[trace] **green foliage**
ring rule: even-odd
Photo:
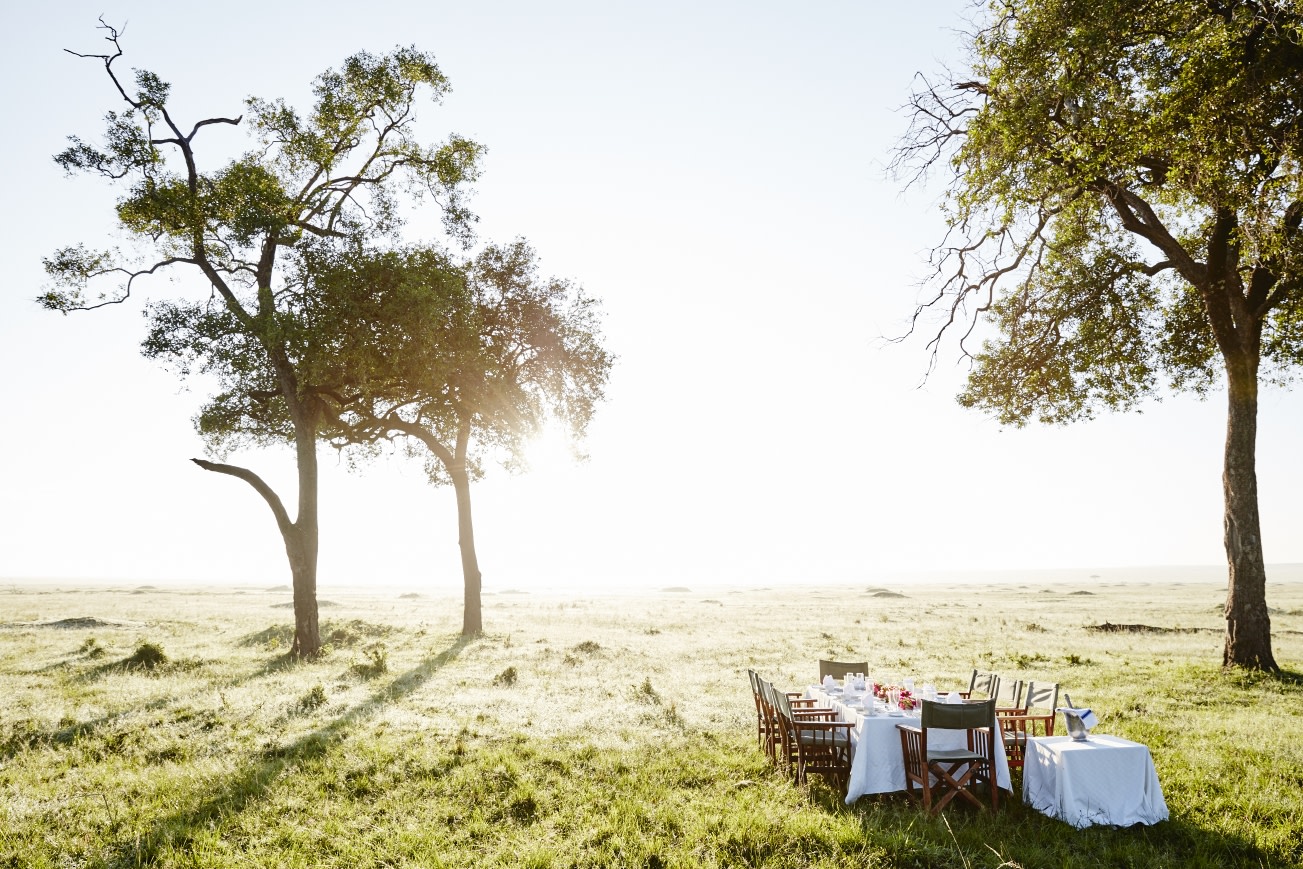
[[[961,401],[1015,425],[1034,419],[1057,424],[1091,416],[1101,408],[1128,409],[1163,387],[1206,392],[1223,364],[1284,382],[1303,357],[1299,326],[1303,294],[1303,107],[1297,101],[1303,15],[1294,3],[1191,4],[1179,2],[1022,0],[992,7],[974,36],[972,69],[951,83],[916,93],[914,123],[897,165],[922,170],[947,162],[955,174],[948,210],[952,236],[936,251],[940,290],[915,316],[939,308],[943,326],[988,314],[999,335],[983,341]]]
[[[438,104],[449,89],[432,56],[410,47],[383,56],[359,53],[318,77],[313,87],[315,105],[305,118],[281,100],[248,99],[243,118],[210,117],[188,129],[170,114],[168,85],[150,71],[136,71],[134,90],[120,82],[128,109],[108,115],[102,146],[74,137],[56,160],[66,171],[105,174],[125,189],[117,210],[120,226],[140,241],[147,258],[135,261],[116,251],[97,253],[80,244],[58,252],[45,262],[54,285],[39,299],[48,308],[67,311],[126,300],[137,280],[167,269],[194,268],[215,291],[209,301],[163,300],[148,307],[149,330],[143,353],[173,366],[182,377],[199,373],[217,376],[219,392],[199,416],[199,430],[219,452],[235,445],[290,440],[331,412],[327,398],[340,386],[337,367],[327,374],[309,363],[332,349],[314,344],[308,302],[287,277],[299,269],[307,242],[362,245],[393,237],[401,225],[397,204],[431,195],[441,207],[451,235],[467,241],[474,218],[464,205],[464,187],[477,177],[481,147],[457,135],[438,145],[424,145],[415,138],[414,115],[423,95]],[[242,124],[252,139],[249,152],[211,171],[196,170],[198,149],[217,129]],[[119,83],[114,63],[121,55],[116,29],[104,27],[118,54],[105,58],[108,74]]]
[[[457,262],[441,250],[424,245],[385,251],[317,245],[310,248],[299,277],[305,294],[314,300],[308,339],[322,343],[323,351],[310,355],[353,398],[330,433],[337,443],[363,449],[399,435],[416,441],[432,482],[448,482],[456,470],[478,479],[487,460],[519,468],[524,445],[552,418],[565,422],[576,441],[582,436],[603,393],[613,359],[601,345],[597,302],[569,282],[539,277],[535,252],[522,239],[505,246],[489,245],[468,262]]]
[[[518,679],[518,674],[515,666],[510,666],[493,677],[492,684],[501,687],[507,687],[515,685]]]

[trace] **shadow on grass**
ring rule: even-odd
[[[896,851],[908,839],[908,849],[923,861],[918,865],[986,865],[992,855],[998,856],[1001,866],[1055,866],[1059,865],[1177,867],[1257,867],[1281,865],[1278,860],[1244,837],[1201,826],[1189,819],[1179,817],[1150,826],[1138,825],[1122,828],[1095,826],[1079,830],[1024,805],[1017,794],[1005,794],[995,814],[964,805],[949,806],[938,818],[930,817],[901,794],[890,794],[861,799],[849,811],[859,818],[866,837]],[[830,806],[829,815],[840,810]]]
[[[251,757],[249,766],[242,772],[206,789],[210,796],[196,806],[156,820],[146,832],[123,838],[109,848],[108,865],[145,866],[156,864],[163,850],[171,848],[185,849],[196,831],[205,830],[216,820],[239,813],[262,797],[284,770],[298,762],[322,756],[335,744],[343,740],[353,728],[392,702],[418,689],[442,668],[457,658],[464,649],[478,638],[460,637],[444,650],[429,657],[329,723],[291,743],[266,750]]]

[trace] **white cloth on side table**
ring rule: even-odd
[[[1151,824],[1168,819],[1169,815],[1150,753],[1146,745],[1109,735],[1092,735],[1084,742],[1067,737],[1028,738],[1023,773],[1023,802],[1035,809],[1080,829],[1095,824],[1126,826],[1138,823]]]

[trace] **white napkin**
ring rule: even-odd
[[[835,681],[831,675],[829,675],[824,677],[822,685],[826,689],[831,689],[835,686]]]
[[[951,692],[946,695],[945,702],[947,704],[962,704],[963,700],[962,696],[957,692]]]

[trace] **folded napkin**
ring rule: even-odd
[[[828,675],[823,678],[822,684],[825,689],[832,689],[835,685],[835,681],[831,675]]]
[[[963,699],[959,692],[951,692],[946,695],[945,700],[945,704],[962,704]]]

